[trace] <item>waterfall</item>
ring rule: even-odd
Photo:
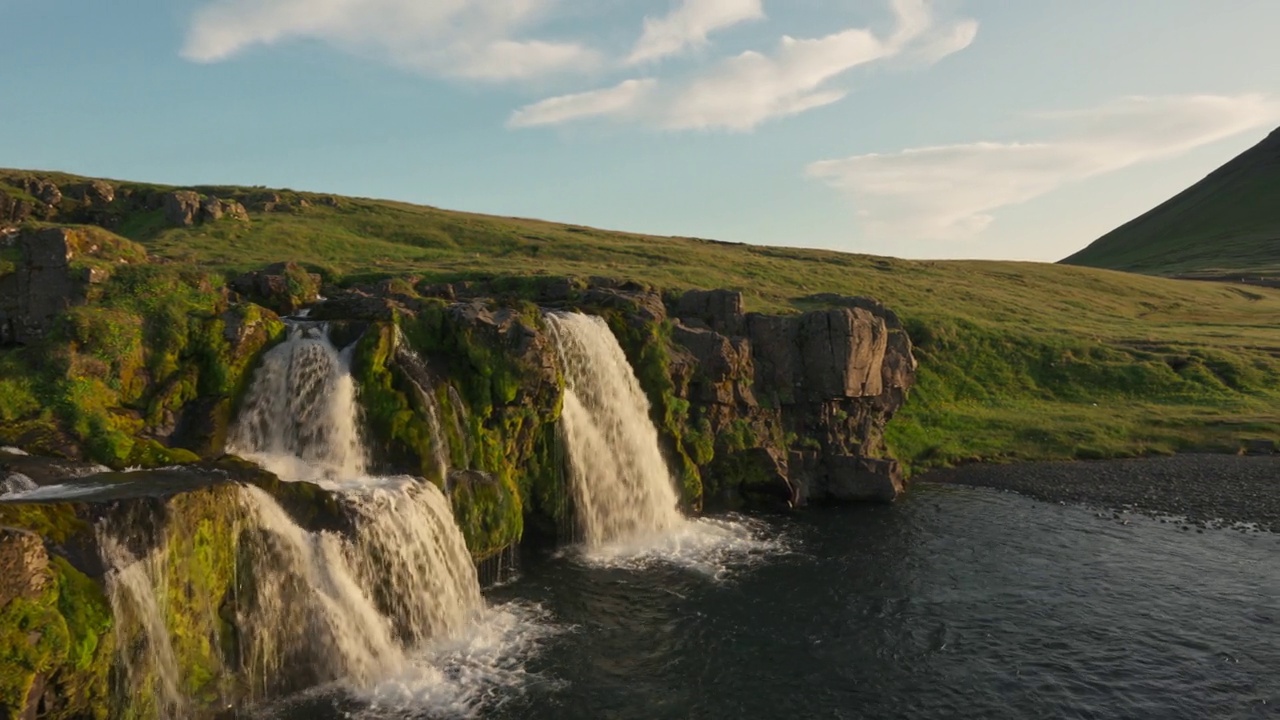
[[[648,401],[620,345],[603,319],[579,313],[553,312],[544,316],[559,351],[566,381],[561,421],[576,518],[586,546],[585,560],[599,564],[632,566],[658,560],[719,578],[733,567],[782,550],[781,542],[763,537],[764,525],[742,518],[684,518],[679,511],[675,483],[660,450],[658,432],[651,419]]]
[[[510,684],[527,675],[512,660],[545,633],[526,622],[519,608],[485,608],[473,562],[446,496],[438,487],[417,477],[368,477],[358,426],[358,407],[350,367],[350,351],[335,349],[323,324],[293,323],[286,340],[263,357],[228,446],[290,481],[313,481],[334,494],[350,524],[349,531],[311,531],[299,526],[270,494],[253,486],[239,487],[235,542],[235,658],[222,658],[226,668],[244,674],[253,699],[330,683],[379,706],[452,708],[468,714],[485,701],[490,684]],[[133,696],[155,696],[159,717],[184,717],[188,707],[173,642],[183,620],[167,617],[165,598],[173,565],[165,533],[141,560],[131,556],[109,532],[100,531],[113,611],[130,621],[119,626],[124,688]]]
[[[350,373],[351,347],[341,351],[332,345],[326,323],[290,323],[287,339],[266,353],[256,371],[239,418],[228,439],[228,451],[250,458],[286,480],[335,481],[361,477],[365,474],[366,458],[359,432],[359,415],[354,381]]]
[[[131,703],[139,699],[153,704],[156,716],[162,718],[186,717],[187,702],[180,688],[179,667],[165,620],[163,593],[167,591],[167,554],[162,547],[141,559],[134,557],[122,543],[99,528],[99,549],[106,568],[106,589],[112,612],[117,652],[123,672],[124,686],[118,696],[128,698]],[[136,627],[141,644],[134,644],[129,631]]]
[[[343,539],[333,532],[310,533],[299,527],[268,494],[257,488],[244,488],[242,500],[253,536],[245,553],[251,560],[254,575],[263,579],[252,583],[248,597],[241,600],[237,623],[247,642],[242,654],[256,691],[271,690],[286,669],[295,672],[305,667],[309,683],[343,679],[362,687],[401,670],[406,662],[403,648],[395,639],[391,620],[380,612],[368,595],[361,579],[349,563],[350,552]]]
[[[395,352],[398,363],[406,371],[420,401],[427,411],[431,435],[433,456],[439,478],[443,480],[447,478],[450,448],[443,435],[439,405],[432,391],[431,377],[426,363],[406,342],[398,326],[395,333]]]
[[[355,516],[356,532],[348,557],[366,586],[389,589],[378,601],[384,613],[391,617],[399,635],[411,646],[419,646],[430,638],[455,637],[478,620],[483,608],[476,568],[453,516],[448,498],[435,486],[408,477],[383,479],[377,484],[366,484],[344,496]]]
[[[624,353],[603,318],[576,313],[551,313],[545,317],[560,353],[566,379],[562,419],[569,460],[572,490],[579,522],[587,546],[597,547],[612,541],[644,535],[658,535],[673,530],[682,523],[673,479],[659,448],[657,430],[649,417],[650,405]]]

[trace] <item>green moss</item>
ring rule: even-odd
[[[233,516],[236,506],[233,487],[226,486],[205,491],[185,494],[171,500],[167,560],[167,625],[176,658],[180,667],[184,695],[201,703],[212,703],[224,695],[233,679],[224,670],[222,659],[223,642],[232,636],[232,629],[224,623],[219,612],[225,600],[233,590],[235,579],[236,545],[234,534],[237,524]]]
[[[760,443],[753,428],[749,422],[741,418],[736,418],[721,433],[720,440],[727,452],[734,453],[752,447],[758,447]]]
[[[476,561],[481,561],[520,541],[523,534],[523,513],[518,490],[508,479],[498,479],[492,482],[464,482],[453,488],[450,496],[455,518],[462,531],[468,547]]]
[[[251,370],[262,348],[284,331],[278,320],[263,317],[260,309],[236,308],[249,324],[244,339],[235,350],[225,336],[223,313],[228,312],[218,277],[183,268],[120,265],[91,304],[70,308],[43,342],[24,351],[0,350],[0,437],[17,438],[31,448],[33,433],[56,439],[62,431],[80,446],[85,457],[116,468],[132,465],[153,466],[193,461],[191,452],[166,448],[152,440],[139,440],[158,428],[165,428],[196,399],[203,398],[218,415],[214,434],[228,423],[237,397],[246,389]],[[220,449],[221,441],[208,443],[209,452]]]
[[[77,515],[75,506],[65,503],[0,503],[0,526],[12,527],[32,532],[54,543],[61,544],[82,533],[91,532],[91,526]]]
[[[9,720],[17,720],[21,718],[36,677],[56,669],[67,657],[69,638],[66,622],[56,609],[57,587],[53,586],[41,597],[36,599],[14,598],[0,611],[0,709]]]
[[[708,469],[708,476],[715,479],[707,491],[716,495],[720,505],[730,509],[739,509],[756,493],[764,492],[769,494],[767,488],[776,487],[778,480],[776,476],[769,473],[759,458],[737,452],[726,452],[718,454]]]
[[[0,245],[0,278],[8,274],[14,272],[22,261],[22,255],[21,251],[18,247],[11,245]]]
[[[99,585],[74,568],[62,557],[55,556],[50,560],[58,592],[57,607],[67,626],[69,642],[66,660],[52,679],[62,703],[51,718],[89,718],[104,720],[108,717],[111,691],[109,680],[114,654],[113,623],[110,606]]]
[[[392,368],[396,339],[396,327],[392,324],[378,324],[365,333],[357,347],[353,362],[353,374],[358,385],[364,417],[382,457],[392,462],[412,465],[421,476],[444,482],[438,475],[429,416],[407,378],[398,378]]]

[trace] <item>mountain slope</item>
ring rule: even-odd
[[[1061,263],[1171,276],[1232,279],[1249,278],[1280,278],[1280,129],[1175,197],[1111,232]]]

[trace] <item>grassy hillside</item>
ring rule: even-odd
[[[275,191],[282,201],[273,212],[250,212],[250,221],[223,220],[184,228],[167,227],[160,209],[122,215],[115,231],[144,245],[153,255],[231,273],[282,260],[299,260],[338,283],[396,275],[442,280],[533,274],[627,277],[668,288],[725,287],[743,290],[751,310],[799,310],[821,304],[820,292],[877,296],[901,314],[918,346],[921,382],[905,410],[891,426],[893,448],[916,468],[965,460],[1095,457],[1195,449],[1236,450],[1245,439],[1280,436],[1280,291],[1207,283],[1193,283],[1075,266],[1010,262],[924,261],[619,233],[549,222],[475,215],[392,202]],[[197,188],[223,198],[263,192],[254,188]]]
[[[1063,263],[1165,275],[1234,278],[1280,278],[1280,129],[1179,195],[1106,235],[1081,251],[1065,259]]]

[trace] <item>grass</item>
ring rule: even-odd
[[[1062,262],[1164,275],[1234,278],[1280,278],[1280,204],[1275,199],[1280,196],[1280,129],[1199,182],[1158,207],[1115,230]]]
[[[901,315],[918,347],[921,381],[906,408],[891,425],[889,439],[895,451],[914,468],[979,459],[1023,459],[1114,456],[1198,449],[1235,450],[1246,438],[1280,436],[1280,336],[1280,290],[1183,281],[1077,266],[1014,262],[924,261],[612,232],[559,223],[477,215],[386,201],[340,197],[335,207],[319,203],[320,196],[289,192],[290,197],[310,200],[311,206],[286,212],[252,213],[250,223],[228,220],[187,228],[166,228],[153,211],[125,214],[119,232],[172,262],[233,273],[294,259],[334,281],[349,282],[395,276],[445,281],[515,275],[602,275],[640,280],[668,289],[726,287],[744,291],[750,311],[793,312],[823,305],[820,293],[875,296]],[[199,188],[222,197],[247,197],[254,188]]]

